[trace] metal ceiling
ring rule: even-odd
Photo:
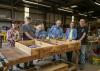
[[[23,0],[0,0],[0,3],[3,4],[9,4],[9,5],[13,4],[13,6],[25,6],[26,4],[30,6],[31,7],[35,7],[33,8],[37,7],[36,8],[38,7],[39,9],[48,10],[49,11],[50,10],[55,11],[59,11],[56,9],[61,8],[68,8],[72,9],[73,13],[75,13],[79,14],[79,13],[87,15],[87,16],[100,17],[100,7],[99,3],[100,5],[100,0],[25,0],[31,2],[31,3],[23,3]],[[46,5],[51,7],[49,8],[50,7],[46,7],[41,5],[37,6],[37,4],[32,4],[33,1],[34,2],[36,3]],[[75,7],[71,8],[71,6],[75,6],[74,5],[78,7]],[[99,4],[96,4],[97,3]],[[92,11],[94,12],[91,12]]]

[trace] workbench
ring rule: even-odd
[[[40,48],[38,56],[35,55],[34,57],[34,54],[32,53],[32,55],[31,55],[19,49],[19,48],[2,48],[2,49],[0,49],[0,52],[6,59],[9,62],[4,64],[4,70],[3,71],[8,71],[9,68],[9,66],[16,65],[16,64],[24,63],[24,62],[27,62],[32,60],[40,59],[40,58],[43,58],[49,55],[45,55],[48,54],[49,52],[45,54],[44,55],[42,54],[42,56],[40,55],[41,53],[40,50],[42,50],[42,48]],[[75,51],[77,54],[79,50],[79,47],[80,47],[80,43],[78,43],[78,45],[76,46],[78,49],[75,48],[72,48],[72,50],[71,49],[70,47],[72,47],[72,44],[70,44],[70,47],[67,49],[66,47],[69,46],[67,42],[65,47],[66,48],[66,52],[68,52],[68,51]],[[76,56],[76,62],[75,65],[77,66],[78,63],[78,55],[76,54],[77,56]],[[52,52],[52,54],[50,54],[50,56],[56,54],[55,50],[54,53]],[[60,41],[60,43],[63,42],[65,44],[65,41],[64,42],[63,41]],[[73,43],[73,46],[75,46],[76,45],[76,43],[75,44]],[[53,46],[58,46],[58,45],[53,45]],[[50,48],[54,48],[54,47],[50,47]],[[58,52],[57,53],[58,54]],[[42,56],[44,56],[42,57]],[[18,42],[17,42],[18,43]],[[43,42],[44,43],[44,42]],[[61,44],[60,45],[61,45]],[[62,45],[63,45],[63,44]],[[21,48],[21,47],[20,48]],[[38,48],[39,49],[39,48]],[[62,51],[63,52],[63,51]],[[75,60],[74,61],[75,61]]]

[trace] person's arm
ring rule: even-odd
[[[20,35],[18,31],[16,33],[16,37],[15,41],[19,41],[20,39]]]
[[[25,32],[25,34],[29,39],[33,40],[34,38],[27,32]]]
[[[61,27],[60,38],[63,38],[63,29]]]
[[[82,36],[79,40],[81,41],[85,38],[86,34],[85,31]]]
[[[77,29],[75,29],[74,36],[74,40],[78,39],[77,38]]]
[[[18,31],[18,40],[20,40],[20,35]]]
[[[28,29],[26,25],[23,25],[22,28],[23,33],[30,39],[33,40],[34,39],[29,33]]]
[[[12,40],[11,31],[8,30],[7,33],[7,40]]]
[[[50,37],[51,39],[52,35],[52,31],[54,27],[52,26],[48,33],[48,37]]]
[[[81,42],[86,36],[88,32],[88,28],[86,26],[84,29],[84,32],[81,38],[80,39]]]
[[[42,31],[41,33],[41,37],[44,38],[48,37],[47,36],[47,32],[46,31]]]
[[[68,38],[69,34],[68,36],[69,32],[68,33],[69,29],[67,27],[66,34],[66,40],[68,40]]]

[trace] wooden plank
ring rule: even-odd
[[[40,49],[40,58],[47,57],[45,56],[50,56],[54,54],[53,47],[55,47],[55,46],[47,43],[43,43],[45,42],[35,40],[35,44],[36,44],[42,47],[37,48]]]
[[[66,52],[71,51],[75,51],[75,48],[72,49],[72,47],[71,49],[72,45],[76,47],[79,47],[80,45],[78,42],[76,45],[76,41],[74,42],[69,42],[69,43],[65,41],[64,42],[62,41],[54,41],[52,42],[56,44],[51,44],[45,43],[41,41],[42,42],[35,40],[35,42],[33,41],[31,42],[32,46],[34,44],[41,46],[37,48],[36,47],[36,51],[35,48],[28,48],[27,46],[31,45],[28,43],[30,42],[26,43],[28,42],[23,43],[22,41],[21,43],[15,42],[19,44],[17,44],[18,49],[16,48],[8,48],[0,49],[0,52],[6,57],[9,62],[10,65],[14,65],[14,64],[26,62],[30,60],[39,59],[37,58],[42,58],[49,55],[54,55],[50,53],[55,53],[56,54],[60,52],[63,52],[63,50],[66,50]],[[24,52],[21,48],[25,49],[25,50]],[[68,49],[68,44],[70,46]],[[23,46],[20,46],[21,45]],[[65,48],[62,48],[63,47]],[[27,53],[28,52],[30,53]]]
[[[51,64],[48,66],[46,66],[39,71],[68,71],[68,65],[64,63],[60,63],[58,64]]]
[[[55,54],[63,53],[71,51],[76,51],[80,49],[80,42],[78,41],[72,41],[60,40],[50,39],[48,40],[43,40],[43,42],[48,43],[56,46],[55,47],[54,49],[53,47],[53,51],[55,51]],[[41,40],[40,39],[40,41],[41,41]]]
[[[51,39],[49,40],[45,40],[42,42],[48,43],[56,46],[53,48],[53,49],[56,55],[57,54],[62,53],[66,52],[67,48],[67,44],[65,42],[61,42],[57,40]],[[62,51],[63,51],[64,52],[62,52]]]
[[[48,40],[41,42],[43,41],[36,41],[38,40],[30,41],[31,40],[25,42],[24,40],[23,44],[22,44],[18,42],[15,43],[15,47],[16,47],[21,50],[25,52],[30,55],[34,55],[35,57],[38,56],[39,57],[40,55],[40,59],[42,56],[48,56],[54,54],[65,53],[63,52],[78,50],[79,48],[79,43],[76,41],[64,41],[52,40]],[[32,45],[32,42],[34,46],[35,45],[41,46],[40,47],[34,48],[28,48],[27,44],[28,45]],[[20,42],[22,42],[21,40]],[[43,53],[45,54],[42,54]]]
[[[38,57],[43,57],[43,56],[51,55],[51,52],[52,52],[52,47],[54,47],[54,46],[52,46],[51,44],[48,44],[40,41],[34,40],[34,43],[33,44],[30,44],[30,43],[33,43],[30,41],[30,43],[29,43],[29,40],[28,43],[27,43],[27,41],[26,42],[24,41],[23,44],[20,43],[18,42],[15,43],[15,47],[19,49],[22,51],[30,55],[35,56],[35,57],[38,56]],[[37,45],[38,47],[37,48],[29,48],[27,45]],[[26,44],[28,44],[26,45]],[[25,42],[25,43],[24,43]],[[44,54],[43,54],[44,53]]]
[[[19,43],[20,43],[27,46],[34,44],[35,44],[35,41],[33,40],[25,40],[23,41],[19,41]]]
[[[80,42],[78,41],[72,40],[74,41],[60,41],[58,42],[62,42],[67,44],[67,50],[66,48],[65,52],[78,50],[80,49]]]
[[[25,45],[18,42],[15,42],[15,47],[24,52],[30,55],[31,55],[31,49],[29,48]],[[29,43],[28,45],[30,45]]]
[[[28,54],[28,55],[32,55],[34,57],[39,57],[39,49],[37,48],[30,48],[27,46],[31,45],[35,45],[35,41],[31,40],[33,41],[30,40],[28,41],[26,41],[22,42],[24,41],[16,42],[15,43],[15,47],[24,52]],[[21,42],[21,43],[20,44],[20,42]]]
[[[31,57],[27,54],[23,52],[18,49],[10,48],[2,48],[1,50],[0,48],[0,52],[6,57],[9,62],[8,65],[10,64],[11,65],[17,64],[19,61],[19,63],[24,62],[26,62],[30,59],[27,58]],[[23,60],[24,60],[24,61],[23,62]]]

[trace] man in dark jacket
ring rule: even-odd
[[[85,19],[80,19],[80,23],[79,21],[80,25],[78,28],[78,39],[81,43],[80,52],[80,69],[84,69],[85,61],[85,57],[86,51],[87,45],[86,47],[87,43],[87,38],[88,30],[87,25]]]

